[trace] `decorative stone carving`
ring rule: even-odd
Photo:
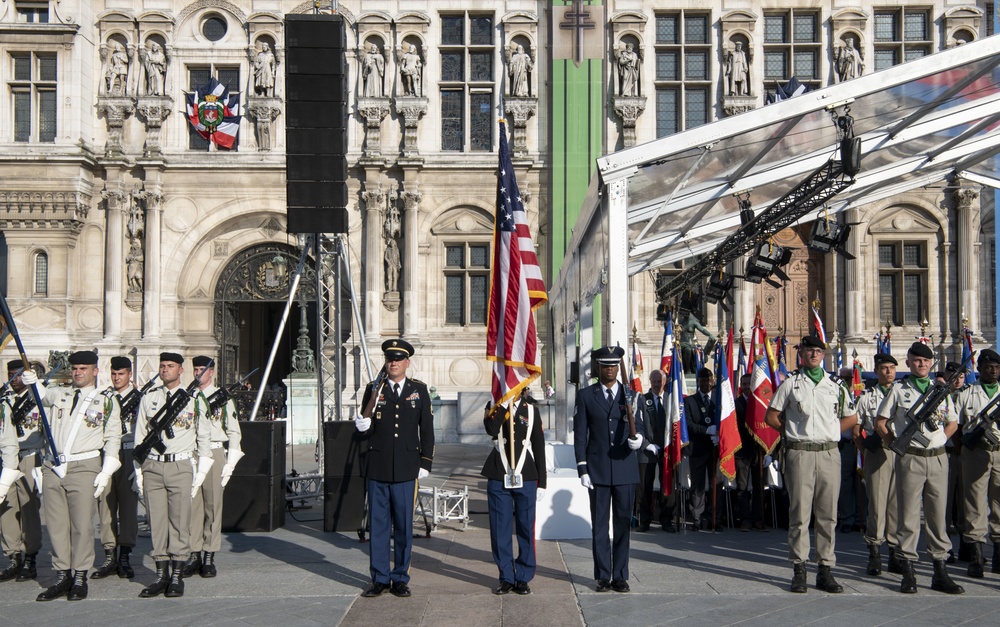
[[[365,98],[358,99],[358,112],[364,119],[366,123],[366,133],[363,152],[364,157],[370,159],[377,159],[381,157],[381,124],[388,113],[390,108],[390,102],[388,98]]]
[[[273,149],[273,122],[281,112],[281,100],[276,98],[254,98],[249,101],[247,109],[250,117],[254,119],[258,152],[266,152]]]
[[[259,49],[253,57],[254,94],[267,98],[275,98],[275,86],[276,68],[277,62],[268,42],[260,42]]]
[[[309,336],[305,302],[300,302],[300,327],[297,342],[297,346],[293,353],[293,361],[292,366],[293,372],[300,373],[315,373],[316,369],[315,360]]]
[[[144,157],[158,157],[162,155],[161,136],[162,123],[172,110],[173,100],[170,96],[143,96],[138,99],[138,112],[145,121],[146,129],[146,139],[144,145]]]
[[[422,54],[417,48],[415,44],[409,43],[401,45],[397,50],[397,59],[400,75],[400,84],[404,95],[418,98],[422,96],[422,76],[424,61]]]
[[[167,57],[162,47],[156,41],[149,41],[149,48],[140,47],[138,52],[145,74],[144,96],[165,96],[165,80],[167,65]]]
[[[633,43],[620,41],[614,50],[614,55],[618,73],[618,96],[631,97],[638,97],[640,93],[640,65],[642,60],[641,49],[637,49]]]
[[[509,97],[526,98],[531,96],[531,89],[530,78],[534,68],[533,60],[520,44],[511,43],[505,50],[505,57],[507,65]]]
[[[527,121],[537,112],[537,98],[518,98],[512,97],[504,101],[504,114],[512,124],[513,130],[513,157],[524,158],[528,153],[526,133]]]
[[[419,152],[417,144],[417,127],[420,117],[427,113],[428,105],[428,98],[402,97],[395,100],[396,111],[404,117],[404,136],[403,157],[419,157]]]
[[[98,100],[98,112],[105,118],[108,135],[105,146],[105,157],[117,157],[122,155],[123,149],[122,141],[125,120],[135,111],[135,103],[131,98],[123,97],[101,96]]]
[[[757,101],[756,97],[750,96],[726,96],[723,100],[723,110],[727,116],[731,116],[753,110],[757,108]]]
[[[400,303],[398,284],[400,273],[402,268],[400,252],[397,240],[402,233],[400,212],[398,206],[398,193],[394,190],[389,193],[385,220],[383,224],[383,237],[386,243],[384,255],[385,273],[385,292],[383,296],[383,305],[390,311],[397,311]]]
[[[113,97],[120,97],[128,95],[128,80],[130,63],[134,53],[131,47],[127,50],[120,42],[115,41],[100,46],[100,56],[105,67],[104,74],[104,94]]]
[[[384,201],[384,194],[380,187],[375,189],[362,191],[362,199],[365,204],[368,211],[381,211]]]
[[[835,65],[836,74],[838,82],[842,82],[848,80],[861,76],[864,70],[864,62],[863,51],[855,46],[855,38],[851,35],[846,35],[841,43],[835,45],[834,49]]]
[[[386,61],[384,56],[375,43],[370,43],[367,50],[363,49],[358,53],[361,64],[361,73],[363,84],[362,94],[364,98],[383,98],[385,94],[384,79]]]
[[[749,56],[743,49],[743,42],[735,40],[733,48],[726,51],[724,74],[725,80],[726,95],[733,96],[749,96],[753,94],[750,86],[750,61],[752,61],[752,52]]]
[[[979,198],[980,191],[978,187],[961,186],[954,194],[958,208],[967,208],[972,206],[975,201]]]
[[[645,110],[646,98],[642,97],[614,96],[613,101],[613,108],[622,120],[623,147],[628,148],[636,145],[636,123],[638,118]]]
[[[126,292],[125,303],[128,308],[134,311],[142,311],[145,270],[145,215],[149,207],[158,208],[162,200],[162,195],[156,192],[144,190],[133,190],[125,218],[126,236],[128,244],[128,251],[125,258],[126,282]]]

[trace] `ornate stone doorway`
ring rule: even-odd
[[[215,293],[214,333],[220,347],[219,362],[219,381],[227,384],[236,381],[255,367],[262,370],[250,380],[253,386],[259,386],[289,292],[292,276],[298,264],[299,252],[294,247],[282,244],[268,243],[244,249],[231,258],[217,282]],[[316,328],[316,294],[313,262],[307,259],[305,270],[277,352],[267,385],[273,385],[288,377],[292,369],[292,354],[300,331],[302,304],[306,310],[306,324],[310,338],[310,345],[314,345]]]

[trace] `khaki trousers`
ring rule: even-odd
[[[964,486],[965,526],[962,537],[968,542],[984,542],[988,531],[990,540],[995,543],[1000,543],[1000,451],[989,452],[979,448],[963,447],[961,454],[962,475]]]
[[[184,561],[188,558],[190,551],[189,544],[191,513],[191,492],[193,481],[193,466],[191,460],[164,462],[148,459],[142,464],[144,491],[149,517],[152,545],[152,556],[155,561],[178,560]]]
[[[790,561],[794,564],[808,562],[810,552],[809,528],[811,517],[815,515],[814,527],[816,536],[817,564],[824,566],[833,566],[836,562],[834,549],[840,482],[841,454],[836,447],[828,451],[817,451],[785,450],[785,480],[789,495],[789,525],[788,540]]]
[[[226,462],[226,451],[223,447],[211,450],[214,461],[204,482],[196,494],[192,502],[191,515],[191,531],[190,548],[191,552],[218,552],[221,548],[221,533],[223,498],[223,488],[221,484],[221,471]]]
[[[914,561],[918,559],[917,550],[921,521],[921,503],[927,534],[927,550],[933,560],[945,560],[952,547],[947,531],[945,516],[947,497],[948,462],[945,454],[932,457],[924,457],[907,454],[896,457],[896,464],[899,549],[906,560]]]
[[[7,494],[7,499],[0,508],[0,549],[8,558],[23,551],[26,554],[36,554],[40,550],[42,537],[40,511],[41,503],[32,472],[36,466],[37,455],[27,455],[19,463],[19,469],[25,476],[18,480]]]
[[[47,528],[52,547],[53,570],[89,570],[93,567],[95,555],[94,542],[94,519],[97,501],[94,497],[94,481],[101,468],[101,460],[99,456],[94,458],[62,464],[67,468],[66,477],[60,478],[47,463],[43,468],[43,504]]]
[[[897,531],[898,523],[897,519],[898,511],[895,480],[895,463],[896,453],[886,447],[873,450],[864,449],[864,475],[867,487],[868,503],[868,513],[866,525],[865,539],[868,544],[880,545],[885,542],[894,549],[898,544]]]
[[[100,523],[100,535],[102,547],[107,550],[112,550],[117,545],[135,547],[138,530],[137,514],[138,510],[138,496],[132,489],[132,480],[128,478],[134,473],[131,450],[123,450],[120,455],[121,467],[113,474],[107,490],[98,501],[98,511]]]

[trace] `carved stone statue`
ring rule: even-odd
[[[368,98],[380,98],[384,97],[384,77],[385,61],[376,44],[371,43],[368,50],[363,53],[362,60],[363,95]]]
[[[418,97],[422,96],[421,80],[422,66],[422,60],[415,45],[411,44],[406,44],[405,52],[402,46],[398,51],[397,60],[400,67],[400,78],[403,91],[405,96],[411,96]]]
[[[738,41],[735,44],[735,49],[730,51],[726,58],[725,67],[727,95],[734,96],[746,96],[750,95],[749,83],[749,65],[746,53],[742,50],[743,43]]]
[[[261,48],[254,60],[255,93],[260,96],[267,97],[274,97],[275,87],[275,79],[276,61],[268,43],[261,41]]]
[[[164,80],[167,62],[165,54],[161,46],[155,40],[149,43],[149,49],[140,48],[140,56],[141,56],[146,75],[145,95],[154,96],[160,96],[164,95]]]
[[[619,95],[627,97],[635,97],[639,95],[639,69],[640,57],[634,49],[633,43],[627,43],[623,46],[619,42],[619,46],[614,50],[618,68],[619,82]]]
[[[509,85],[509,95],[516,97],[530,97],[529,75],[533,70],[533,64],[532,60],[528,54],[524,52],[523,45],[511,45],[506,51],[508,67]]]
[[[106,90],[107,94],[111,96],[126,96],[129,61],[128,55],[124,48],[119,42],[115,42],[107,62],[107,68],[105,72]]]
[[[386,292],[396,292],[398,289],[398,282],[401,266],[400,254],[395,239],[388,239],[385,254],[385,264],[386,268],[385,281]]]
[[[142,293],[143,287],[144,254],[143,254],[141,242],[137,237],[130,240],[130,248],[126,257],[127,288],[129,293]]]
[[[836,69],[839,82],[841,82],[855,78],[862,75],[864,68],[864,63],[861,51],[855,48],[853,36],[846,36],[842,46],[838,46],[836,50]]]

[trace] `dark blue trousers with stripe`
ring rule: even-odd
[[[408,583],[412,543],[412,527],[415,487],[415,480],[393,483],[368,480],[368,494],[370,513],[370,571],[373,582],[383,584],[394,582]],[[393,541],[394,565],[390,572],[389,556],[390,552],[390,535]]]
[[[502,480],[487,479],[487,491],[492,554],[499,571],[499,580],[513,584],[519,581],[530,582],[534,577],[536,566],[535,543],[535,521],[537,481],[524,481],[522,489],[505,489]],[[512,535],[516,532],[518,547],[518,557],[514,559]]]

